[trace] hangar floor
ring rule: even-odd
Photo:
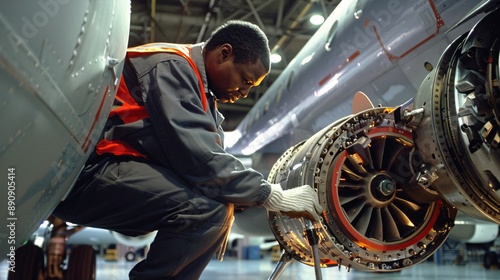
[[[472,263],[461,266],[453,265],[436,265],[432,262],[428,261],[403,271],[389,274],[383,273],[367,273],[356,271],[348,272],[343,266],[340,270],[336,267],[322,269],[322,274],[324,279],[346,280],[365,280],[399,279],[412,280],[421,279],[430,280],[475,279],[496,280],[500,279],[500,269],[494,269],[487,270],[477,263]],[[222,263],[215,260],[211,262],[202,275],[201,280],[221,280],[225,279],[246,280],[262,280],[267,279],[277,263],[271,261],[269,257],[264,257],[263,259],[257,260],[241,260],[233,258],[226,258]],[[127,280],[128,271],[133,267],[134,263],[122,261],[112,262],[107,262],[99,257],[97,271],[97,280]],[[314,279],[314,268],[296,262],[289,265],[280,278],[286,280],[309,280]],[[7,280],[7,264],[5,260],[0,263],[0,280]]]

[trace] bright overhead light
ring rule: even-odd
[[[281,55],[274,53],[272,54],[271,55],[271,62],[274,63],[279,63],[282,59]]]
[[[315,14],[311,16],[309,20],[313,25],[321,25],[324,21],[325,20],[323,16],[321,15]]]

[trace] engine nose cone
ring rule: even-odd
[[[374,192],[374,194],[377,198],[381,200],[385,200],[388,198],[392,197],[396,190],[394,182],[388,176],[384,175],[380,175],[375,177],[375,180],[373,180],[372,184],[377,192]]]

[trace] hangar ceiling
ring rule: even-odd
[[[225,116],[224,129],[228,131],[234,129],[241,119],[262,95],[318,28],[310,23],[308,19],[311,13],[316,10],[322,13],[325,18],[331,13],[341,0],[195,0],[132,0],[131,24],[129,46],[134,46],[151,42],[196,43],[206,40],[214,29],[228,20],[243,20],[252,22],[260,26],[268,37],[271,49],[282,56],[282,61],[272,65],[272,71],[260,86],[252,89],[247,99],[241,99],[233,104],[219,104],[219,109]]]

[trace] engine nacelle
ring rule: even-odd
[[[417,171],[421,177],[421,187],[426,188],[430,186],[450,203],[468,216],[500,224],[500,154],[498,149],[500,141],[500,94],[498,86],[499,64],[498,65],[500,37],[498,18],[500,12],[496,11],[482,19],[467,36],[463,36],[450,45],[441,58],[436,68],[427,77],[419,89],[416,100],[416,107],[424,109],[424,113],[413,120],[409,124],[415,127],[414,140],[423,162]]]

